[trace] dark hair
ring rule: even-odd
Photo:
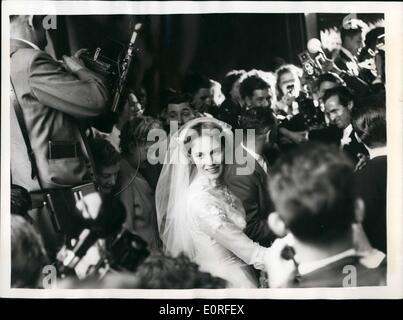
[[[227,73],[227,74],[222,82],[222,92],[226,98],[230,98],[230,93],[236,81],[240,79],[245,72],[246,71],[234,70]]]
[[[206,77],[202,75],[195,73],[190,73],[185,76],[183,81],[182,88],[184,93],[188,93],[189,94],[193,97],[197,92],[199,89],[204,88],[211,88],[211,84],[210,80]]]
[[[190,94],[186,93],[179,92],[173,91],[170,95],[166,97],[164,105],[164,109],[167,109],[168,105],[171,104],[177,104],[188,103],[189,105],[189,107],[191,107],[190,104],[192,98]]]
[[[318,90],[323,82],[331,82],[336,84],[340,86],[342,86],[344,82],[338,75],[334,73],[328,72],[329,73],[324,73],[319,76],[316,81],[316,86]]]
[[[268,127],[273,128],[276,126],[277,122],[275,116],[270,108],[255,107],[242,112],[240,120],[240,127],[245,130],[250,129],[255,129],[257,134],[258,134],[264,129]]]
[[[354,97],[351,91],[351,90],[344,86],[338,86],[325,91],[323,98],[323,102],[325,103],[330,97],[337,96],[341,105],[347,108],[349,103],[354,101]]]
[[[328,242],[341,237],[351,228],[351,224],[354,220],[354,204],[355,206],[353,164],[337,147],[312,143],[308,143],[299,146],[280,157],[273,170],[273,174],[270,180],[270,192],[277,211],[290,231],[297,238],[303,241],[319,243],[320,242]]]
[[[93,139],[89,143],[90,147],[94,160],[96,169],[98,172],[102,168],[107,167],[118,164],[121,159],[121,156],[118,151],[114,148],[110,142],[103,138],[98,137]]]
[[[11,213],[23,216],[26,216],[28,212],[31,208],[32,204],[31,198],[29,192],[24,188],[18,185],[12,184],[11,187]]]
[[[207,289],[224,288],[226,287],[226,281],[220,278],[212,276],[210,273],[200,271],[198,265],[190,261],[190,259],[183,254],[182,254],[175,258],[165,255],[161,252],[154,252],[140,265],[135,274],[139,281],[139,288],[144,289],[184,289],[203,288]]]
[[[240,86],[240,93],[242,98],[244,99],[247,97],[252,97],[255,90],[267,89],[269,88],[269,84],[260,77],[255,75],[254,75],[246,77],[241,83]]]
[[[120,199],[109,194],[101,194],[102,203],[97,217],[96,219],[88,221],[87,226],[91,227],[98,235],[100,238],[104,238],[116,235],[121,229],[123,224],[126,219],[126,210],[121,200]]]
[[[367,32],[367,33],[365,37],[365,46],[373,49],[374,50],[377,43],[378,36],[383,35],[385,32],[385,28],[383,27],[376,27]]]
[[[352,113],[352,124],[360,139],[370,148],[386,145],[387,140],[386,133],[386,112],[385,108],[381,107],[373,106],[368,107],[356,108]]]
[[[47,255],[45,251],[41,237],[32,225],[27,222],[23,217],[12,214],[11,217],[11,287],[18,288],[38,288],[40,279],[42,272],[42,268],[49,263]]]
[[[131,146],[135,143],[143,143],[147,141],[147,137],[149,133],[152,129],[160,128],[161,129],[163,128],[161,122],[154,118],[147,116],[139,117],[134,119],[127,122],[123,127],[121,131],[120,138],[120,147],[122,155],[129,155],[131,152]]]
[[[357,35],[362,33],[362,29],[359,27],[357,28],[348,29],[342,28],[340,30],[340,35],[342,43],[343,44],[346,37],[350,37],[351,38],[357,36]]]
[[[9,16],[10,22],[11,23],[17,20],[20,16],[21,15],[11,15]]]

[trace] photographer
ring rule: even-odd
[[[55,188],[75,185],[81,183],[89,177],[88,168],[86,164],[86,153],[80,129],[81,120],[97,116],[104,112],[107,105],[108,93],[102,81],[85,68],[78,57],[83,50],[79,50],[73,57],[63,57],[65,63],[60,63],[43,51],[47,43],[45,30],[42,24],[43,16],[11,16],[11,75],[12,87],[15,93],[13,104],[19,104],[37,167],[37,172],[27,156],[26,143],[23,139],[17,115],[12,111],[11,124],[11,168],[13,182],[33,191],[40,190],[39,183],[45,188]]]
[[[19,15],[10,17],[11,28],[10,73],[12,94],[11,103],[13,110],[11,114],[11,173],[13,182],[27,189],[32,195],[33,209],[42,207],[46,190],[75,186],[93,180],[90,159],[85,147],[86,139],[85,133],[86,125],[83,121],[99,115],[105,111],[109,95],[104,83],[86,68],[79,59],[82,49],[71,57],[63,56],[64,63],[57,61],[44,51],[47,44],[46,31],[43,25],[44,16]],[[54,230],[43,207],[37,221],[48,250],[54,254],[58,242],[52,234]]]

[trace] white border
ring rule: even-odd
[[[121,289],[85,290],[52,290],[10,289],[10,232],[9,228],[10,194],[10,165],[9,95],[2,94],[1,123],[1,178],[0,263],[0,297],[43,298],[162,298],[172,299],[177,298],[237,298],[260,299],[348,299],[403,298],[403,292],[403,223],[402,186],[403,176],[402,172],[403,94],[402,42],[403,38],[403,4],[399,2],[267,2],[221,2],[217,1],[207,2],[184,2],[180,1],[170,2],[144,1],[140,2],[72,1],[7,1],[2,3],[2,93],[10,92],[9,75],[9,30],[8,15],[13,14],[96,14],[168,14],[207,13],[322,13],[346,13],[385,13],[386,47],[388,149],[388,286],[368,288],[268,289],[164,290],[125,290]]]

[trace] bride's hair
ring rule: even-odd
[[[200,122],[202,123],[197,123],[193,126],[188,129],[185,136],[183,142],[185,146],[185,150],[187,151],[187,155],[191,160],[191,147],[196,138],[200,137],[203,135],[210,135],[208,136],[219,138],[221,143],[222,151],[225,146],[225,136],[223,133],[223,128],[218,125],[217,123],[213,122]]]
[[[221,146],[221,151],[223,155],[223,159],[222,163],[224,166],[224,171],[225,169],[226,158],[225,156],[226,140],[227,138],[222,127],[218,124],[214,122],[199,122],[193,126],[189,127],[183,140],[185,155],[189,161],[190,165],[190,179],[192,180],[195,175],[196,171],[196,166],[193,159],[191,154],[192,150],[192,145],[195,140],[201,136],[206,135],[219,139]]]

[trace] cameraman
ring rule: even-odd
[[[13,182],[24,187],[29,191],[35,191],[40,189],[39,183],[45,188],[53,188],[77,185],[89,178],[85,149],[80,131],[80,124],[81,120],[99,115],[105,111],[108,98],[108,92],[103,82],[84,67],[78,56],[83,50],[79,50],[73,57],[63,57],[64,63],[60,63],[43,51],[47,43],[46,32],[42,24],[45,16],[35,16],[22,15],[10,17],[11,23],[11,50],[10,55],[12,88],[15,92],[13,104],[17,102],[20,106],[30,142],[34,154],[38,172],[34,171],[30,162],[16,114],[11,112],[11,169]]]
[[[13,183],[25,187],[33,196],[33,208],[43,207],[44,190],[78,185],[93,179],[89,158],[85,145],[85,125],[82,121],[102,114],[106,109],[109,94],[103,82],[86,68],[79,59],[82,49],[71,57],[63,57],[64,63],[57,61],[44,51],[47,44],[46,31],[43,25],[44,16],[15,15],[10,17],[11,41],[10,45],[11,97],[11,103],[14,109],[11,113],[11,174]],[[40,228],[46,244],[50,244],[54,251],[55,240],[47,237],[53,232],[50,221],[43,221]],[[38,218],[46,220],[47,214],[40,214]]]

